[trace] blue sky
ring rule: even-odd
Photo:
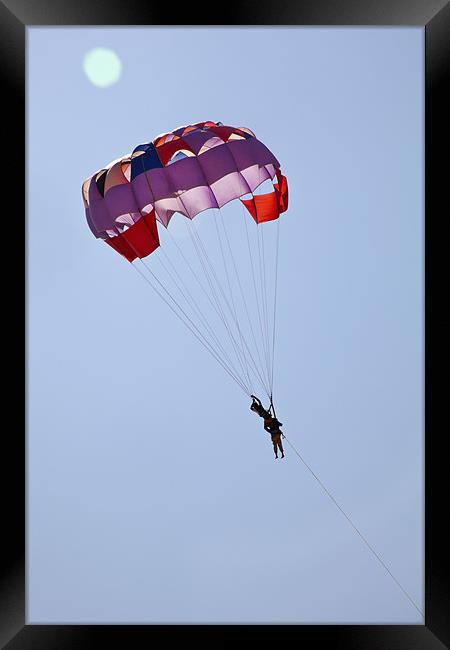
[[[275,461],[270,442],[244,394],[119,255],[92,236],[85,221],[81,195],[81,182],[100,167],[160,133],[195,121],[212,120],[250,128],[276,154],[289,181],[290,207],[281,220],[275,372],[276,409],[289,438],[423,611],[423,28],[28,28],[27,147],[28,415],[27,444],[27,623],[419,623],[423,620],[288,446],[286,459]],[[105,89],[92,85],[82,69],[85,54],[99,45],[115,51],[123,64],[119,82]],[[232,203],[222,211],[233,219]]]

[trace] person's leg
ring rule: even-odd
[[[281,441],[281,437],[278,442],[278,446],[281,452],[282,456],[281,455],[282,459],[284,457],[284,453],[283,446]]]
[[[272,438],[274,453],[275,453],[275,457],[278,458],[278,454],[277,445],[276,439]]]

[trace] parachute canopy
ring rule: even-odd
[[[87,222],[93,234],[121,254],[152,288],[248,396],[262,388],[272,402],[274,365],[277,271],[278,261],[279,215],[288,208],[287,178],[281,173],[279,161],[250,129],[226,126],[220,122],[207,121],[181,127],[137,146],[129,154],[117,159],[95,173],[83,183],[82,192]],[[223,216],[221,208],[234,200],[240,206],[238,211],[230,204],[230,214]],[[189,238],[182,239],[176,233],[179,221]],[[210,212],[204,220],[193,218],[204,210]],[[175,218],[171,228],[170,223],[176,212],[183,216]]]
[[[287,178],[281,174],[280,164],[271,152],[250,129],[226,126],[219,122],[206,121],[182,127],[156,137],[152,142],[138,145],[133,151],[99,170],[83,183],[82,192],[87,222],[95,237],[102,239],[130,261],[148,256],[160,245],[156,220],[167,228],[173,214],[177,212],[191,219],[204,210],[218,208],[235,199],[240,199],[257,224],[276,219],[288,206]],[[253,196],[254,190],[264,182],[277,178],[272,192]]]

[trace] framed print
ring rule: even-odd
[[[145,646],[155,640],[219,642],[289,635],[294,642],[325,643],[337,648],[442,648],[449,644],[444,494],[446,487],[442,385],[436,378],[444,361],[439,342],[443,268],[440,201],[444,191],[444,91],[448,61],[449,8],[446,2],[327,2],[228,7],[221,16],[180,14],[134,2],[91,7],[88,3],[10,2],[1,3],[6,151],[13,170],[4,179],[6,253],[4,294],[11,334],[24,330],[25,432],[5,426],[5,547],[2,577],[0,639],[7,649]],[[24,241],[25,314],[22,318],[17,280],[18,242]],[[8,394],[17,413],[20,378]]]

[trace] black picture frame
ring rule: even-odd
[[[0,4],[0,35],[2,87],[2,113],[4,156],[9,172],[2,182],[3,212],[15,218],[3,221],[3,256],[3,306],[7,315],[3,352],[11,351],[10,362],[6,363],[4,353],[5,413],[13,415],[2,436],[2,521],[3,525],[0,588],[0,643],[9,650],[84,648],[146,648],[150,642],[221,644],[240,641],[245,643],[285,641],[288,635],[295,643],[320,644],[343,649],[437,650],[450,645],[449,619],[450,609],[448,562],[450,543],[445,524],[448,483],[445,433],[450,431],[448,416],[444,411],[444,392],[448,383],[439,378],[449,375],[444,353],[445,318],[442,312],[448,302],[438,283],[446,276],[444,241],[446,171],[445,156],[448,112],[445,95],[450,45],[450,7],[447,0],[334,0],[242,2],[218,7],[214,16],[214,7],[145,2],[141,0],[78,0],[72,3],[61,0],[2,0]],[[143,25],[341,25],[424,26],[425,33],[425,432],[425,625],[417,625],[52,625],[25,625],[25,436],[20,424],[26,420],[26,376],[22,379],[27,355],[23,287],[26,293],[26,263],[24,267],[24,284],[16,286],[19,256],[26,258],[25,218],[26,139],[25,124],[25,27],[39,25]],[[18,417],[24,403],[25,420]]]

